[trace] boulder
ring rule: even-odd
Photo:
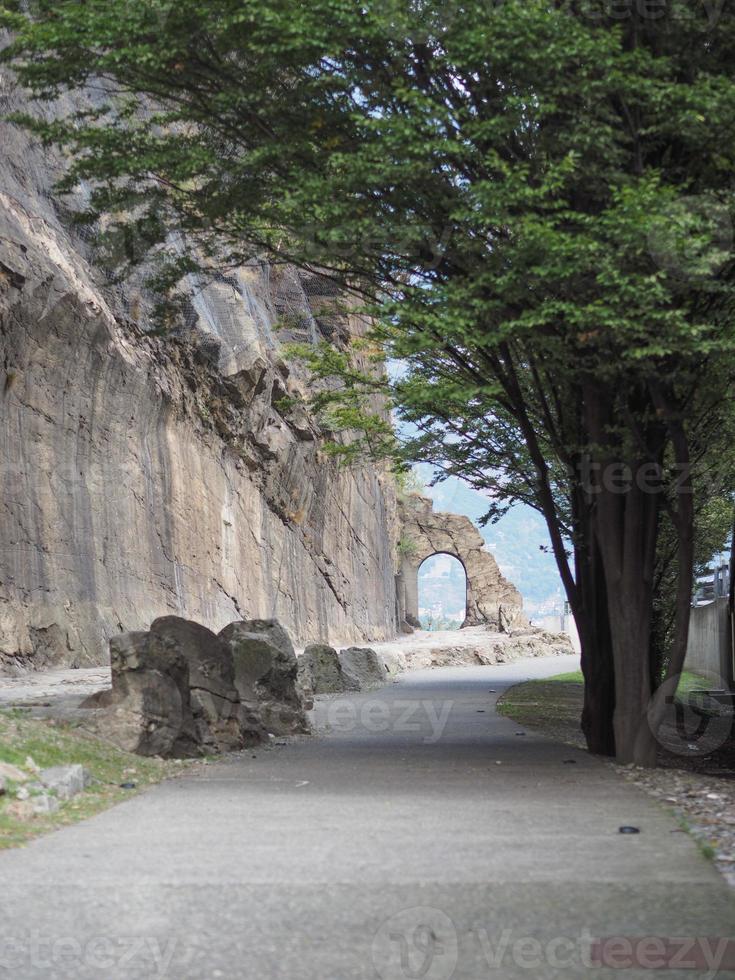
[[[30,801],[34,815],[48,815],[59,810],[60,804],[58,798],[42,793],[37,796],[33,797]]]
[[[48,790],[53,791],[58,799],[67,800],[80,793],[91,784],[92,778],[90,773],[80,764],[70,764],[51,767],[40,771],[39,776],[39,782]]]
[[[228,649],[214,633],[200,624],[175,616],[167,616],[156,619],[151,625],[150,632],[160,637],[168,644],[176,648],[188,663],[190,689],[206,690],[219,697],[234,698],[234,674],[231,656]]]
[[[403,652],[399,650],[384,649],[379,652],[379,658],[386,670],[388,675],[388,679],[392,679],[407,670],[407,663],[406,658]]]
[[[306,647],[304,651],[298,659],[298,678],[304,690],[313,695],[339,693],[358,689],[345,676],[337,651],[332,647],[326,644],[316,643]]]
[[[202,625],[176,616],[167,616],[155,620],[151,627],[151,633],[179,652],[188,665],[188,687],[196,742],[204,751],[230,751],[261,742],[267,733],[257,714],[241,702],[235,682],[235,673],[231,649],[222,639]]]
[[[147,756],[183,757],[233,750],[259,743],[267,734],[257,714],[241,703],[234,682],[234,671],[230,650],[213,632],[196,623],[172,616],[156,619],[149,632],[128,633],[113,637],[110,644],[113,689],[93,696],[83,703],[82,707],[100,709],[95,720],[96,729],[126,750]]]
[[[0,761],[0,780],[22,783],[25,782],[29,778],[27,773],[12,764]]]
[[[234,750],[258,743],[270,734],[279,735],[309,731],[294,649],[286,631],[275,620],[257,620],[233,623],[218,636],[202,625],[172,615],[155,620],[149,632],[121,634],[110,641],[113,689],[91,696],[81,707],[96,710],[91,726],[126,750],[144,755],[179,757]]]
[[[375,651],[369,648],[350,647],[340,651],[339,660],[349,690],[366,690],[381,686],[388,680],[388,672],[384,664]]]
[[[152,632],[132,632],[114,636],[110,642],[112,689],[95,694],[82,703],[81,708],[97,709],[94,725],[97,731],[127,751],[149,756],[164,756],[196,754],[198,744],[189,693],[189,667],[186,659],[173,641]]]
[[[284,735],[309,732],[303,696],[298,679],[298,665],[293,646],[286,630],[276,620],[251,620],[232,623],[218,635],[230,650],[234,669],[234,683],[242,704],[259,717],[267,731],[275,735]]]

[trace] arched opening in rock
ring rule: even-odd
[[[459,629],[465,621],[467,614],[467,575],[463,564],[456,556],[441,552],[427,557],[420,565],[418,571],[418,618],[423,629],[434,631]]]
[[[516,588],[504,578],[493,556],[485,547],[485,543],[478,530],[466,516],[433,512],[431,499],[416,495],[410,495],[401,504],[401,519],[402,531],[398,544],[399,571],[396,578],[396,604],[398,621],[412,628],[421,628],[419,613],[419,569],[427,559],[443,555],[459,560],[466,574],[466,593],[464,627],[490,623],[496,629],[501,628],[501,619],[519,615],[522,608],[522,599]],[[435,599],[428,602],[423,599],[424,608],[430,608]],[[458,606],[448,610],[454,614],[458,613]]]

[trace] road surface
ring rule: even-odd
[[[588,958],[592,940],[602,937],[726,937],[734,931],[733,899],[717,873],[665,811],[602,762],[518,728],[493,710],[497,695],[517,681],[573,669],[576,659],[563,657],[484,667],[447,668],[405,674],[379,692],[322,700],[315,711],[321,734],[224,759],[153,789],[93,819],[0,855],[0,977],[25,978],[246,978],[296,980],[439,980],[484,978],[734,976],[725,972],[593,968]],[[627,946],[605,948],[623,966]],[[638,827],[639,834],[619,834],[623,825]],[[659,947],[635,947],[638,958]]]

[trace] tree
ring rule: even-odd
[[[58,121],[25,120],[42,138],[63,143],[73,156],[65,187],[83,179],[95,184],[87,220],[115,213],[162,262],[159,287],[198,267],[246,262],[259,253],[317,268],[344,287],[378,319],[373,341],[408,366],[394,390],[407,416],[422,429],[411,456],[434,461],[508,500],[524,499],[542,512],[582,640],[586,693],[584,727],[591,750],[650,765],[656,749],[648,711],[652,690],[656,567],[663,514],[672,529],[677,568],[675,622],[667,655],[669,676],[680,673],[685,652],[694,554],[693,450],[702,414],[722,412],[732,374],[731,176],[735,151],[734,16],[672,0],[664,7],[632,2],[626,12],[602,2],[355,0],[275,0],[266,6],[246,0],[39,1],[36,19],[6,15],[17,34],[5,55],[37,96],[49,99],[66,87],[94,87],[102,92],[84,111]],[[366,421],[373,446],[386,435],[362,410],[362,399],[382,384],[345,352],[330,351],[320,365],[342,379],[344,422]],[[182,256],[172,233],[191,243]]]
[[[692,476],[695,495],[693,535],[694,555],[694,571],[698,574],[704,573],[714,556],[723,552],[732,536],[733,518],[733,502],[735,498],[735,461],[731,449],[735,436],[735,420],[726,403],[713,413],[704,412],[697,417],[697,426],[690,426],[692,446]],[[679,571],[676,530],[664,512],[660,528],[654,582],[654,600],[651,663],[652,688],[656,689],[664,679],[676,620],[675,595]]]

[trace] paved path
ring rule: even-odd
[[[691,841],[655,804],[605,766],[582,753],[527,734],[492,710],[497,694],[517,680],[571,669],[572,657],[491,667],[434,670],[409,674],[379,692],[319,703],[317,714],[329,733],[218,762],[197,774],[173,780],[99,816],[0,857],[0,977],[24,978],[242,978],[302,980],[495,978],[705,976],[705,972],[595,970],[583,963],[591,936],[726,936],[734,930],[733,902],[725,886]],[[640,835],[619,835],[623,823],[640,827]]]

